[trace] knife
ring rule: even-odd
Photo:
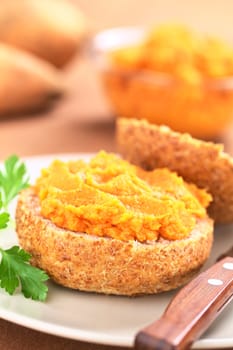
[[[189,349],[195,340],[199,338],[221,312],[224,308],[231,300],[233,296],[233,246],[229,251],[220,256],[215,264],[205,271],[201,273],[178,292],[167,307],[161,318],[152,323],[137,333],[134,346],[135,350],[180,350]]]

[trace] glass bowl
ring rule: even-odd
[[[187,84],[171,74],[157,72],[153,70],[133,68],[129,69],[123,68],[119,65],[113,63],[110,56],[114,51],[140,44],[144,39],[148,30],[140,27],[122,27],[104,30],[96,35],[93,39],[91,45],[91,51],[92,57],[99,71],[104,91],[116,115],[132,118],[146,119],[152,123],[167,125],[178,132],[189,132],[192,136],[205,139],[212,139],[220,135],[233,119],[233,77],[215,78],[205,78],[199,86]]]

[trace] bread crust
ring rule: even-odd
[[[67,287],[80,290],[110,294],[131,295],[156,293],[173,289],[186,283],[199,270],[210,254],[213,237],[213,223],[211,219],[207,218],[199,221],[189,238],[177,241],[169,241],[162,239],[156,242],[141,243],[136,241],[130,241],[126,242],[115,239],[95,236],[83,233],[78,233],[59,228],[50,221],[40,215],[39,199],[31,188],[22,191],[19,197],[16,212],[16,228],[20,245],[32,255],[32,264],[44,269],[51,277],[57,283]]]
[[[213,200],[208,209],[209,214],[216,222],[223,223],[228,223],[233,222],[233,159],[228,154],[224,153],[222,145],[203,141],[193,138],[188,134],[183,134],[172,131],[169,127],[153,125],[144,120],[119,118],[117,122],[117,142],[119,153],[126,159],[132,163],[149,170],[156,168],[166,167],[176,172],[188,182],[195,183],[198,187],[206,189],[213,196]]]

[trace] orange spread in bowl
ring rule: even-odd
[[[156,240],[160,237],[170,240],[182,239],[187,237],[195,226],[198,219],[206,217],[206,208],[211,200],[211,196],[204,190],[198,188],[194,185],[185,183],[182,178],[167,169],[158,169],[151,171],[146,171],[127,162],[116,155],[101,151],[87,163],[81,160],[65,162],[55,160],[48,168],[43,170],[35,185],[35,189],[40,198],[41,214],[50,220],[56,225],[62,228],[93,235],[118,239],[125,241],[134,240],[142,242]]]
[[[180,25],[162,25],[145,34],[145,39],[136,45],[110,50],[107,54],[107,64],[102,73],[103,86],[116,114],[121,116],[145,119],[153,123],[167,125],[178,132],[188,132],[194,136],[208,139],[216,136],[229,124],[233,117],[233,47],[218,38],[201,36],[185,27]]]
[[[183,25],[162,25],[148,32],[143,42],[133,46],[114,50],[110,53],[110,59],[119,67],[129,69],[148,69],[162,73],[167,73],[189,84],[197,85],[207,78],[227,77],[233,75],[233,48],[223,41],[215,37],[205,36],[201,36]]]

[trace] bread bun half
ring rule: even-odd
[[[195,228],[186,239],[173,241],[169,241],[161,238],[155,242],[142,243],[135,241],[123,241],[116,239],[95,236],[88,234],[75,232],[59,228],[50,221],[40,215],[39,199],[32,188],[21,191],[19,197],[16,212],[16,228],[20,245],[32,255],[32,263],[46,271],[55,282],[64,286],[83,291],[97,292],[107,294],[126,295],[149,294],[173,289],[186,283],[201,267],[209,256],[213,238],[213,223],[211,219],[207,218],[198,221]]]
[[[223,145],[199,140],[192,137],[188,134],[177,133],[166,126],[158,126],[143,120],[120,118],[117,121],[117,141],[119,153],[127,160],[136,165],[148,170],[165,167],[175,172],[179,175],[187,182],[194,183],[200,188],[204,188],[212,195],[213,200],[208,209],[209,214],[217,223],[229,223],[233,222],[233,158],[223,151]]]

